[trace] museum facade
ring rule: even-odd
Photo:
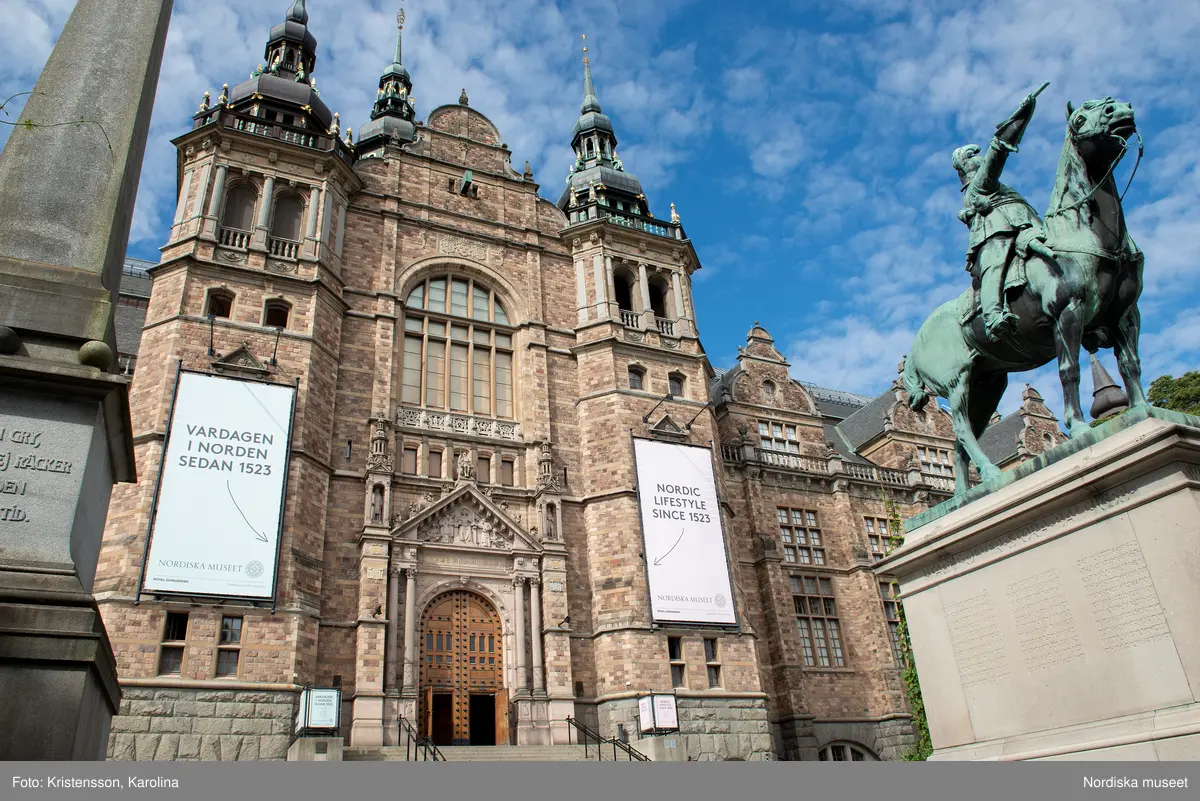
[[[538,747],[575,742],[584,727],[639,748],[639,700],[654,692],[675,697],[682,759],[898,759],[914,740],[900,670],[895,587],[871,568],[889,547],[890,526],[947,498],[953,490],[951,421],[940,409],[911,413],[898,382],[875,399],[798,382],[767,330],[755,322],[731,369],[713,368],[697,338],[693,277],[702,264],[676,212],[656,217],[638,179],[625,169],[584,58],[584,101],[570,137],[576,160],[559,198],[543,199],[528,163],[517,169],[499,131],[462,96],[416,120],[398,35],[395,60],[382,74],[370,121],[352,138],[315,89],[316,41],[301,2],[270,32],[265,63],[249,79],[205,101],[178,145],[179,205],[148,293],[125,303],[122,364],[133,376],[131,403],[139,481],[114,487],[95,590],[117,660],[124,696],[108,746],[115,759],[283,759],[292,738],[298,693],[307,686],[341,689],[341,734],[352,751],[397,745],[413,732],[443,746],[497,744]],[[181,371],[295,389],[272,594],[268,601],[148,588],[147,545],[165,492],[187,495],[189,486],[159,479]],[[639,440],[701,446],[711,452],[730,585],[733,623],[671,622],[653,611],[634,443]],[[998,461],[1015,463],[1061,440],[1056,421],[1032,389],[985,445]],[[217,497],[190,497],[198,514]]]

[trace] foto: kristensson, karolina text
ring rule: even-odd
[[[44,779],[18,776],[13,776],[11,787],[29,789],[49,788],[60,789],[144,789],[167,788],[179,789],[180,785],[178,779],[166,777],[140,777],[130,776],[125,779],[117,778],[86,778],[62,776],[49,776]]]

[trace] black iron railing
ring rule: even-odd
[[[651,761],[648,757],[618,739],[603,737],[600,733],[572,717],[566,719],[571,728],[569,730],[572,744],[583,745],[586,757],[591,758],[592,749],[595,748],[596,758],[600,762],[606,759],[612,761]]]
[[[402,736],[405,742],[405,761],[447,761],[430,737],[420,737],[410,721],[401,716],[399,719]]]

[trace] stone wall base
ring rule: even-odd
[[[880,760],[891,761],[904,759],[905,754],[915,747],[917,738],[910,719],[906,717],[872,721],[820,721],[810,717],[801,717],[780,721],[778,725],[781,745],[780,758],[791,761],[808,761],[817,760],[821,749],[834,742],[851,743],[864,747],[876,755]]]
[[[126,687],[118,715],[113,718],[107,758],[114,760],[286,760],[295,718],[296,693],[287,691],[249,691]]]
[[[680,697],[677,701],[680,730],[675,738],[671,759],[681,761],[718,761],[727,760],[768,761],[776,758],[764,699],[757,698]],[[617,737],[622,726],[632,747],[639,748],[638,730],[638,702],[635,697],[598,703],[597,712],[600,733],[608,737]],[[647,743],[649,751],[658,752]]]

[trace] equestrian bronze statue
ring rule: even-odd
[[[956,493],[967,491],[969,464],[974,462],[984,482],[997,478],[1001,471],[984,455],[978,441],[1006,390],[1009,373],[1033,370],[1057,358],[1065,409],[1063,421],[1072,438],[1089,430],[1079,398],[1080,346],[1093,353],[1103,347],[1113,348],[1131,408],[1147,407],[1138,352],[1143,255],[1129,235],[1113,173],[1137,131],[1131,105],[1110,98],[1088,101],[1077,109],[1067,103],[1067,129],[1049,209],[1043,219],[1015,190],[998,181],[1007,157],[1016,151],[1043,87],[1025,98],[1016,112],[998,126],[985,154],[976,144],[956,149],[951,160],[963,184],[964,206],[958,217],[969,227],[967,263],[974,286],[936,309],[918,331],[901,375],[912,409],[920,411],[933,395],[949,400],[956,438],[955,459]]]

